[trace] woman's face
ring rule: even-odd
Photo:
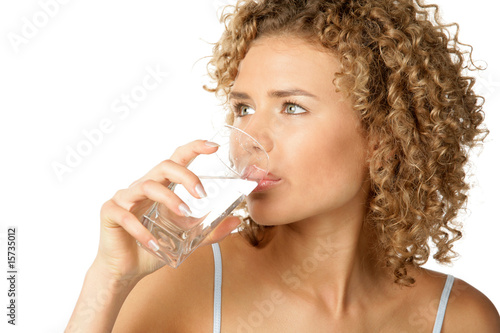
[[[336,92],[332,82],[335,73],[340,69],[335,56],[296,38],[281,38],[265,37],[255,41],[242,61],[230,95],[230,101],[235,117],[234,126],[243,129],[258,140],[268,152],[270,159],[268,180],[247,198],[249,213],[258,224],[275,225],[295,222],[311,218],[327,217],[347,213],[352,209],[362,210],[366,198],[367,162],[367,146],[359,118],[348,101],[343,99],[343,94]]]

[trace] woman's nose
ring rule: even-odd
[[[251,136],[261,145],[264,150],[268,153],[272,150],[274,146],[274,142],[272,126],[272,121],[263,116],[259,116],[255,113],[248,122],[241,129],[245,132]]]

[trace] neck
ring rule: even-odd
[[[278,280],[293,292],[312,301],[318,301],[331,310],[338,313],[345,311],[349,305],[363,299],[373,290],[387,282],[387,275],[378,265],[372,251],[374,238],[364,225],[364,209],[352,209],[342,212],[335,212],[286,225],[276,226],[272,231],[271,238],[263,250],[268,256],[270,265],[269,269],[279,276]]]

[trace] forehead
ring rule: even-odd
[[[286,85],[292,81],[296,84],[301,83],[306,85],[315,83],[328,84],[329,88],[332,88],[332,81],[336,72],[339,72],[339,63],[335,55],[322,47],[308,42],[300,38],[288,37],[263,37],[254,41],[251,45],[244,59],[240,62],[237,75],[235,79],[234,88],[243,85],[263,84],[270,83],[282,85]]]

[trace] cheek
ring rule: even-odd
[[[340,178],[348,177],[360,164],[364,162],[365,156],[362,138],[358,134],[332,128],[320,131],[316,131],[316,135],[312,135],[303,139],[301,144],[297,144],[293,152],[289,150],[287,156],[294,156],[293,160],[297,167],[297,172],[308,175],[313,178],[332,176],[336,175]],[[295,155],[291,155],[294,151]]]
[[[323,135],[318,136],[317,140],[309,140],[309,144],[298,148],[294,160],[293,170],[297,173],[291,176],[290,180],[297,188],[302,190],[302,196],[305,200],[324,201],[336,200],[340,197],[348,198],[355,194],[362,185],[367,175],[366,154],[366,150],[363,138],[355,132],[349,132],[339,130],[335,133],[323,131]]]
[[[300,220],[344,206],[358,194],[368,174],[368,170],[366,166],[366,151],[363,138],[355,132],[344,129],[334,129],[330,127],[313,131],[308,131],[307,135],[290,135],[292,139],[274,148],[279,150],[279,160],[280,170],[286,181],[280,189],[261,197],[256,196],[249,200],[249,209],[252,216],[258,223],[267,224],[281,224]]]

